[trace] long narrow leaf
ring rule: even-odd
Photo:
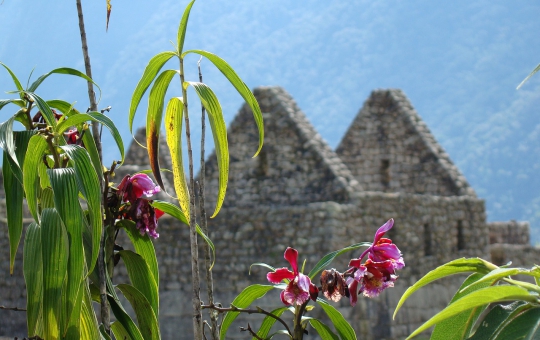
[[[10,274],[13,275],[14,262],[23,229],[23,190],[21,182],[18,181],[12,171],[12,167],[9,165],[10,160],[6,152],[3,152],[3,165],[2,169],[3,175],[3,182],[6,198],[6,212],[10,249]]]
[[[329,339],[335,340],[339,340],[339,338],[329,327],[318,320],[316,319],[312,319],[308,321],[311,325],[317,332],[320,335],[321,339],[325,339],[331,340]]]
[[[469,340],[505,340],[498,337],[498,335],[507,323],[511,322],[516,316],[521,314],[525,310],[532,308],[533,306],[522,301],[516,301],[507,305],[497,305],[492,308],[478,326],[473,336],[470,337]]]
[[[37,335],[42,336],[38,329],[38,325],[42,324],[41,317],[43,304],[43,270],[42,253],[41,228],[37,223],[33,222],[27,227],[24,245],[23,268],[26,287],[27,301],[26,305],[27,309],[26,315],[28,332],[29,336],[33,336]]]
[[[190,206],[190,197],[184,169],[184,166],[182,158],[182,142],[181,137],[182,133],[183,105],[182,98],[176,97],[169,100],[168,105],[167,105],[165,118],[166,136],[167,144],[171,155],[171,159],[175,190],[180,206],[185,217],[189,220],[190,212],[189,213]]]
[[[80,319],[80,335],[82,339],[96,340],[100,340],[100,335],[98,322],[96,316],[92,307],[92,302],[89,289],[88,284],[83,284],[83,296],[81,312]]]
[[[70,103],[63,100],[56,99],[54,100],[47,100],[46,102],[49,107],[57,109],[63,114],[68,117],[74,114],[78,114],[79,112],[78,111],[74,109],[73,104]]]
[[[143,336],[131,318],[119,304],[119,302],[112,297],[108,295],[108,300],[114,315],[117,321],[111,325],[111,327],[117,339],[125,339],[124,336],[127,335],[133,340],[144,340]],[[115,325],[117,322],[121,324],[122,329]]]
[[[133,286],[126,284],[120,284],[116,286],[128,300],[131,304],[136,314],[137,320],[141,333],[146,340],[160,340],[160,332],[157,318],[145,296]]]
[[[44,339],[58,339],[60,336],[60,323],[61,313],[62,289],[67,270],[68,256],[69,247],[67,235],[61,219],[55,209],[45,209],[42,214],[41,234],[42,244],[43,272],[43,307]]]
[[[533,75],[539,71],[540,71],[540,64],[538,64],[532,72],[518,85],[516,89],[520,89]]]
[[[4,64],[1,62],[0,61],[0,65],[2,65],[8,72],[12,78],[13,81],[19,93],[20,98],[23,99],[24,97],[23,92],[24,90],[19,80],[9,67]]]
[[[258,103],[252,92],[236,73],[232,67],[224,60],[218,56],[209,52],[201,50],[189,50],[181,54],[182,60],[186,54],[193,53],[198,54],[203,56],[210,60],[222,73],[236,89],[250,107],[253,113],[255,121],[259,131],[259,145],[254,157],[258,155],[263,146],[264,134],[263,116]]]
[[[132,96],[130,106],[128,120],[128,124],[130,132],[132,133],[132,129],[134,117],[139,104],[144,94],[150,85],[154,80],[156,76],[161,69],[168,60],[175,55],[175,52],[167,51],[158,54],[151,58],[146,67],[143,74],[136,87]]]
[[[266,316],[263,320],[259,329],[257,333],[258,338],[266,339],[270,330],[277,320],[275,318],[268,316]],[[280,317],[284,312],[288,310],[288,307],[282,307],[273,310],[270,313],[278,317]],[[254,336],[251,340],[257,340]]]
[[[57,125],[57,122],[55,117],[51,109],[47,103],[40,97],[36,94],[31,92],[26,92],[27,95],[33,100],[35,105],[37,106],[41,113],[44,119],[49,126],[53,127],[53,130],[55,130]]]
[[[16,157],[15,150],[15,142],[13,130],[13,123],[16,117],[12,116],[11,118],[4,122],[0,124],[0,146],[8,155],[18,168],[20,167],[19,163]]]
[[[38,200],[39,179],[38,172],[39,165],[42,161],[44,151],[47,147],[47,143],[43,137],[39,135],[35,135],[31,137],[28,145],[28,149],[23,167],[23,184],[28,207],[30,212],[35,220],[38,224],[40,220],[37,210]]]
[[[165,190],[160,171],[158,158],[159,144],[159,138],[162,121],[164,102],[164,98],[171,80],[178,71],[170,70],[164,70],[157,78],[154,83],[150,92],[146,124],[146,129],[147,145],[150,165],[155,179],[161,188]]]
[[[362,247],[368,247],[372,244],[368,242],[363,242],[356,244],[352,245],[339,250],[334,251],[324,256],[315,266],[308,274],[311,280],[314,280],[315,276],[319,274],[323,269],[330,265],[335,258],[340,255],[350,251],[358,249]]]
[[[262,297],[269,291],[275,288],[274,286],[270,285],[262,285],[257,284],[246,287],[230,304],[239,308],[245,308],[249,306],[254,301]],[[220,336],[220,340],[224,339],[228,330],[232,323],[237,317],[239,314],[239,312],[227,312],[223,320],[221,328]]]
[[[215,210],[211,218],[215,217],[218,213],[223,203],[225,196],[227,187],[229,171],[229,154],[227,136],[227,131],[220,103],[212,90],[206,84],[197,82],[188,82],[195,90],[208,114],[210,124],[213,136],[218,165],[219,174],[218,189],[218,193]]]
[[[177,52],[179,55],[182,53],[186,32],[187,26],[191,9],[195,1],[196,0],[193,0],[187,5],[180,22],[177,37]]]
[[[20,99],[3,99],[5,100],[0,100],[0,110],[5,106],[8,104],[12,103],[22,108],[23,106],[24,108],[24,101]]]
[[[99,86],[89,77],[84,73],[75,69],[64,67],[60,68],[57,68],[41,76],[35,81],[31,84],[27,91],[30,92],[34,92],[44,80],[48,77],[53,74],[63,74],[76,76],[84,79],[93,83],[98,89],[100,93],[101,98],[101,90]],[[98,101],[99,103],[99,98]]]
[[[339,335],[342,340],[356,340],[356,335],[353,329],[338,310],[334,307],[323,300],[318,298],[317,302],[322,308],[330,319]]]

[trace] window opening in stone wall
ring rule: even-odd
[[[424,250],[425,256],[429,256],[433,255],[432,246],[432,242],[431,231],[429,225],[430,224],[424,224],[423,230],[424,236]]]
[[[391,178],[390,173],[390,161],[385,159],[386,160],[381,160],[381,166],[380,170],[381,182],[382,185],[385,189],[389,187],[390,182]]]
[[[457,248],[458,250],[462,250],[465,249],[465,239],[463,229],[463,224],[461,220],[459,220],[457,224]]]

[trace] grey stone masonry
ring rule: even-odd
[[[513,220],[512,221],[498,222],[492,222],[488,223],[489,232],[490,240],[490,244],[503,243],[509,244],[524,245],[530,245],[530,227],[528,222],[521,222]]]

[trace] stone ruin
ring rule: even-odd
[[[258,134],[249,107],[245,104],[229,127],[230,168],[228,190],[223,208],[216,218],[209,220],[210,236],[216,246],[217,256],[214,272],[216,300],[226,305],[244,288],[253,283],[266,284],[266,270],[260,267],[249,268],[253,262],[263,262],[276,267],[288,266],[282,255],[287,246],[295,247],[309,270],[325,254],[358,242],[371,241],[377,228],[391,217],[397,222],[389,235],[403,252],[406,264],[394,289],[388,289],[376,299],[359,298],[359,302],[353,309],[344,298],[337,306],[354,327],[360,339],[393,339],[404,338],[448,303],[464,277],[439,281],[424,288],[410,298],[393,321],[392,314],[402,293],[419,278],[438,265],[460,257],[482,257],[503,265],[511,260],[515,266],[532,266],[540,254],[539,250],[529,245],[529,224],[522,222],[486,222],[485,205],[435,139],[401,90],[374,90],[334,152],[313,127],[291,97],[280,87],[261,87],[254,90],[265,119],[265,144],[258,158],[251,158],[256,149]],[[191,339],[191,271],[188,228],[165,216],[159,222],[160,238],[155,241],[160,273],[160,320],[163,339]],[[0,247],[4,260],[0,265],[0,305],[24,307],[26,298],[22,273],[22,245],[17,258],[14,276],[9,275],[9,248],[5,217],[0,222]],[[25,313],[0,309],[0,336],[26,336]],[[126,156],[126,165],[117,171],[117,182],[125,174],[148,169],[146,151],[133,142]],[[215,155],[210,155],[206,163],[206,198],[208,211],[213,211],[217,191],[218,173]],[[227,339],[244,339],[250,336],[237,330],[239,326],[256,325],[261,318],[241,315],[229,330]],[[282,306],[277,291],[272,291],[254,304],[272,309]],[[345,254],[331,265],[341,270],[345,269],[349,259],[360,254]],[[165,145],[160,150],[160,167],[170,168],[170,160]],[[120,264],[115,272],[115,283],[125,282],[128,273]],[[137,140],[145,141],[145,130],[137,131]],[[5,216],[5,198],[0,203],[0,216]],[[173,180],[165,174],[165,186]],[[121,235],[118,242],[129,246]],[[314,317],[323,317],[315,308]],[[203,281],[202,300],[206,298]]]

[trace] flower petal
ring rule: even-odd
[[[295,275],[298,274],[298,267],[297,262],[298,256],[298,252],[296,249],[289,247],[288,247],[285,252],[284,254],[284,258],[289,262],[292,268]]]
[[[350,302],[353,307],[356,305],[358,296],[358,281],[354,280],[349,280],[351,281],[348,287],[350,296]]]
[[[390,230],[393,226],[394,222],[393,218],[390,219],[378,229],[375,235],[374,242],[373,244],[375,244],[383,237],[386,232]]]
[[[277,284],[282,282],[284,279],[291,280],[295,278],[295,274],[286,268],[279,268],[274,272],[270,272],[267,274],[267,278],[269,282]]]
[[[297,285],[299,289],[305,292],[309,292],[310,286],[312,284],[310,278],[307,276],[301,273],[300,272],[294,281]]]

